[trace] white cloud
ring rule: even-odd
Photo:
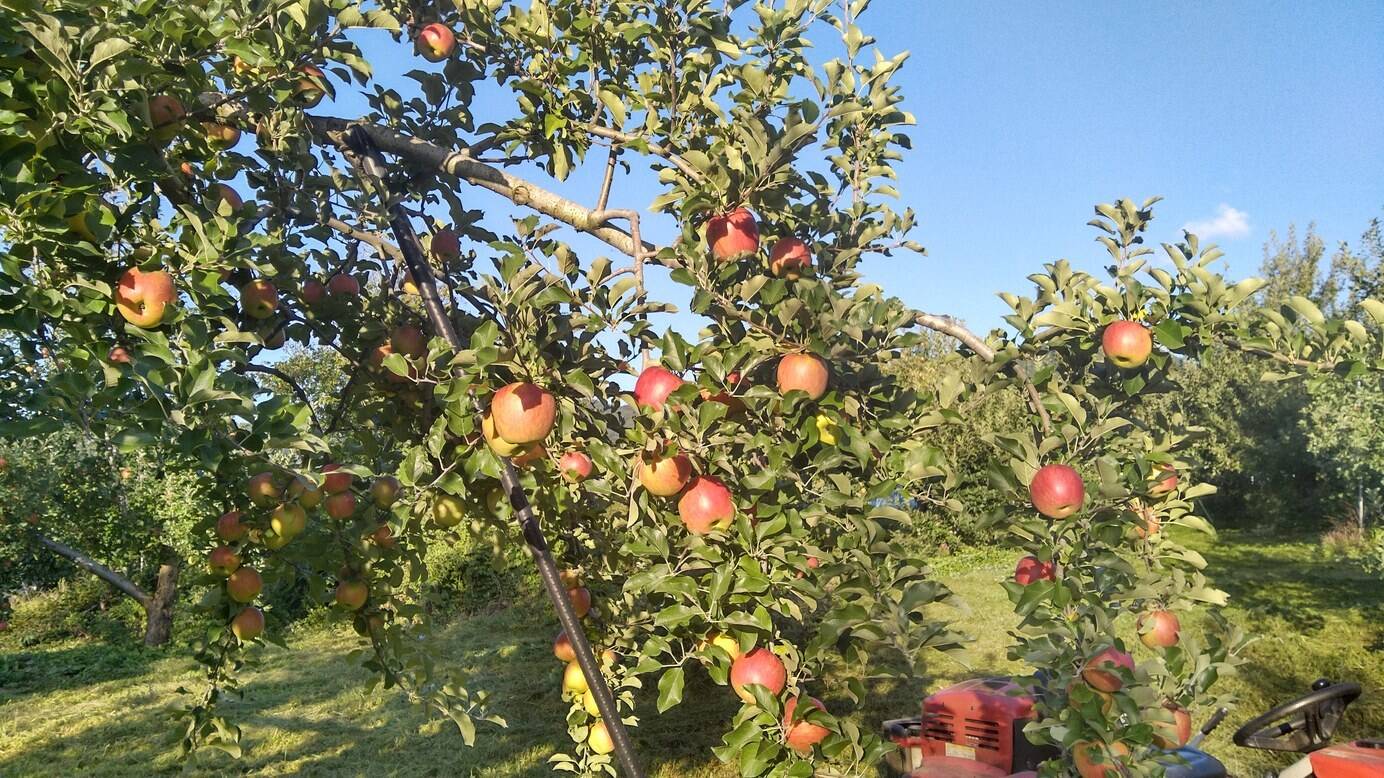
[[[1216,215],[1212,218],[1188,222],[1183,229],[1196,235],[1201,239],[1220,238],[1236,239],[1246,237],[1250,232],[1248,214],[1225,203],[1221,203],[1217,208]]]

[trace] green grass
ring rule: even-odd
[[[546,757],[565,746],[564,709],[555,702],[560,669],[549,653],[554,619],[536,604],[460,619],[440,634],[440,651],[450,665],[470,675],[473,687],[491,690],[509,729],[482,729],[476,748],[464,749],[452,724],[434,720],[394,692],[364,693],[365,674],[345,656],[361,644],[348,627],[311,622],[291,638],[292,651],[266,649],[262,665],[245,675],[245,699],[227,706],[246,732],[247,756],[238,764],[212,759],[189,771],[194,774],[414,775],[547,776]],[[1199,542],[1219,585],[1233,594],[1229,616],[1258,637],[1239,676],[1222,681],[1242,702],[1207,745],[1237,775],[1256,776],[1291,759],[1232,747],[1228,739],[1236,724],[1276,703],[1302,693],[1319,676],[1358,680],[1366,695],[1350,709],[1341,737],[1384,733],[1384,583],[1349,565],[1323,557],[1310,539],[1267,539],[1230,534],[1217,543]],[[174,648],[166,653],[88,640],[21,648],[19,635],[0,635],[0,773],[7,776],[68,775],[100,776],[168,774],[180,771],[172,712],[180,685],[198,688],[195,667]],[[939,558],[937,570],[968,602],[971,610],[957,615],[957,626],[976,637],[967,667],[939,656],[917,683],[877,685],[860,715],[864,724],[915,712],[925,690],[976,674],[1018,670],[1006,657],[1010,605],[996,583],[1012,570],[1012,552],[990,551]],[[732,696],[691,672],[685,704],[666,717],[648,714],[634,734],[642,754],[660,778],[709,778],[735,774],[710,756],[709,748],[736,707]]]

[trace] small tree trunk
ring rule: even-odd
[[[180,572],[180,559],[171,549],[163,547],[163,559],[158,570],[155,591],[145,604],[147,626],[144,642],[148,646],[156,646],[166,644],[171,636],[173,621],[173,608],[177,592],[177,584]]]
[[[1366,521],[1365,506],[1363,494],[1363,481],[1357,481],[1357,519],[1359,528],[1363,531],[1365,529]]]

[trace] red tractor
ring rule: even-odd
[[[890,766],[894,775],[909,778],[993,778],[1033,776],[1039,764],[1057,754],[1053,747],[1031,745],[1022,730],[1033,718],[1034,698],[1008,678],[980,678],[963,682],[934,693],[924,700],[921,717],[884,722],[885,735],[901,748]],[[1330,738],[1348,706],[1361,695],[1360,685],[1319,679],[1307,695],[1278,706],[1242,726],[1233,737],[1236,746],[1301,753],[1305,757],[1279,774],[1278,778],[1384,778],[1384,739],[1371,739],[1330,746]],[[1220,709],[1183,748],[1167,751],[1161,759],[1167,778],[1227,778],[1223,763],[1198,748],[1201,742],[1223,719],[1227,711]]]

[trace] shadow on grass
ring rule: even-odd
[[[0,652],[0,702],[15,700],[28,695],[41,695],[118,679],[135,677],[149,671],[152,664],[165,658],[165,653],[159,649],[148,649],[138,646],[124,646],[101,642],[83,642],[55,648]]]

